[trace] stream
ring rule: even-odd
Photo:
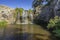
[[[5,28],[5,30],[4,30],[4,28],[0,29],[0,40],[50,40],[50,36],[52,35],[49,32],[44,29],[40,26],[35,24],[20,24],[20,25],[9,25]],[[5,32],[4,32],[5,31]]]

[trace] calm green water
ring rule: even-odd
[[[39,39],[39,40],[48,40],[48,39],[51,39],[49,37],[50,36],[50,33],[42,28],[41,26],[38,25],[35,25],[35,24],[20,24],[20,25],[9,25],[6,27],[6,29],[5,29],[5,33],[4,32],[2,32],[2,38],[3,38],[3,33],[5,37],[4,37],[4,40],[17,40],[18,39],[18,40],[38,40]],[[4,31],[4,30],[3,31]]]

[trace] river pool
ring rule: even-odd
[[[51,34],[40,26],[41,25],[31,24],[21,24],[17,25],[9,25],[4,29],[5,28],[0,29],[0,40],[50,40],[50,36]]]

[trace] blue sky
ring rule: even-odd
[[[23,8],[27,10],[31,8],[32,8],[32,4],[33,0],[0,0],[0,5],[4,5],[8,6],[12,8],[17,8],[15,7]]]

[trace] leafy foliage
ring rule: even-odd
[[[33,12],[33,10],[29,9],[28,12],[29,13]]]
[[[43,10],[40,11],[43,12],[43,10],[45,11],[47,8],[50,8],[48,10],[51,10],[51,11],[49,11],[48,13],[51,13],[51,15],[50,15],[52,18],[54,18],[54,19],[50,19],[48,26],[47,27],[49,30],[52,29],[51,31],[54,33],[56,33],[56,34],[54,34],[55,36],[60,37],[60,17],[57,16],[55,17],[56,8],[55,8],[56,5],[58,8],[59,4],[57,4],[59,2],[59,0],[35,0],[33,1],[33,7],[36,8],[37,6],[42,6],[42,8],[41,9],[43,9]],[[43,5],[44,2],[47,2],[47,4]],[[44,8],[46,8],[44,9]],[[35,10],[35,9],[34,9]],[[46,12],[47,13],[47,12]],[[58,13],[57,14],[58,14]],[[39,20],[40,21],[40,20]]]
[[[48,3],[44,5],[50,5],[52,1],[53,3],[53,0],[34,0],[33,3],[33,7],[35,7],[39,5],[42,6],[44,2],[46,2]]]
[[[8,23],[4,20],[3,20],[1,21],[0,22],[0,27],[5,27],[7,24]]]
[[[54,35],[58,37],[60,37],[60,19],[57,15],[55,18],[50,20],[48,25],[47,28],[49,29],[50,28],[54,28],[55,26],[55,29],[51,32],[56,33]]]
[[[24,9],[22,8],[17,9],[20,11],[18,11],[20,14],[21,17]]]
[[[15,11],[14,17],[16,17],[18,12],[19,14],[20,12],[20,15],[21,17],[24,9],[22,8],[16,8]]]
[[[55,30],[52,32],[57,34],[54,34],[55,36],[60,37],[60,29],[56,29],[58,30]]]
[[[57,16],[55,17],[53,18],[55,19],[50,19],[49,23],[47,27],[47,28],[51,28],[55,27],[56,23],[58,23],[58,21],[60,21],[59,17]]]

